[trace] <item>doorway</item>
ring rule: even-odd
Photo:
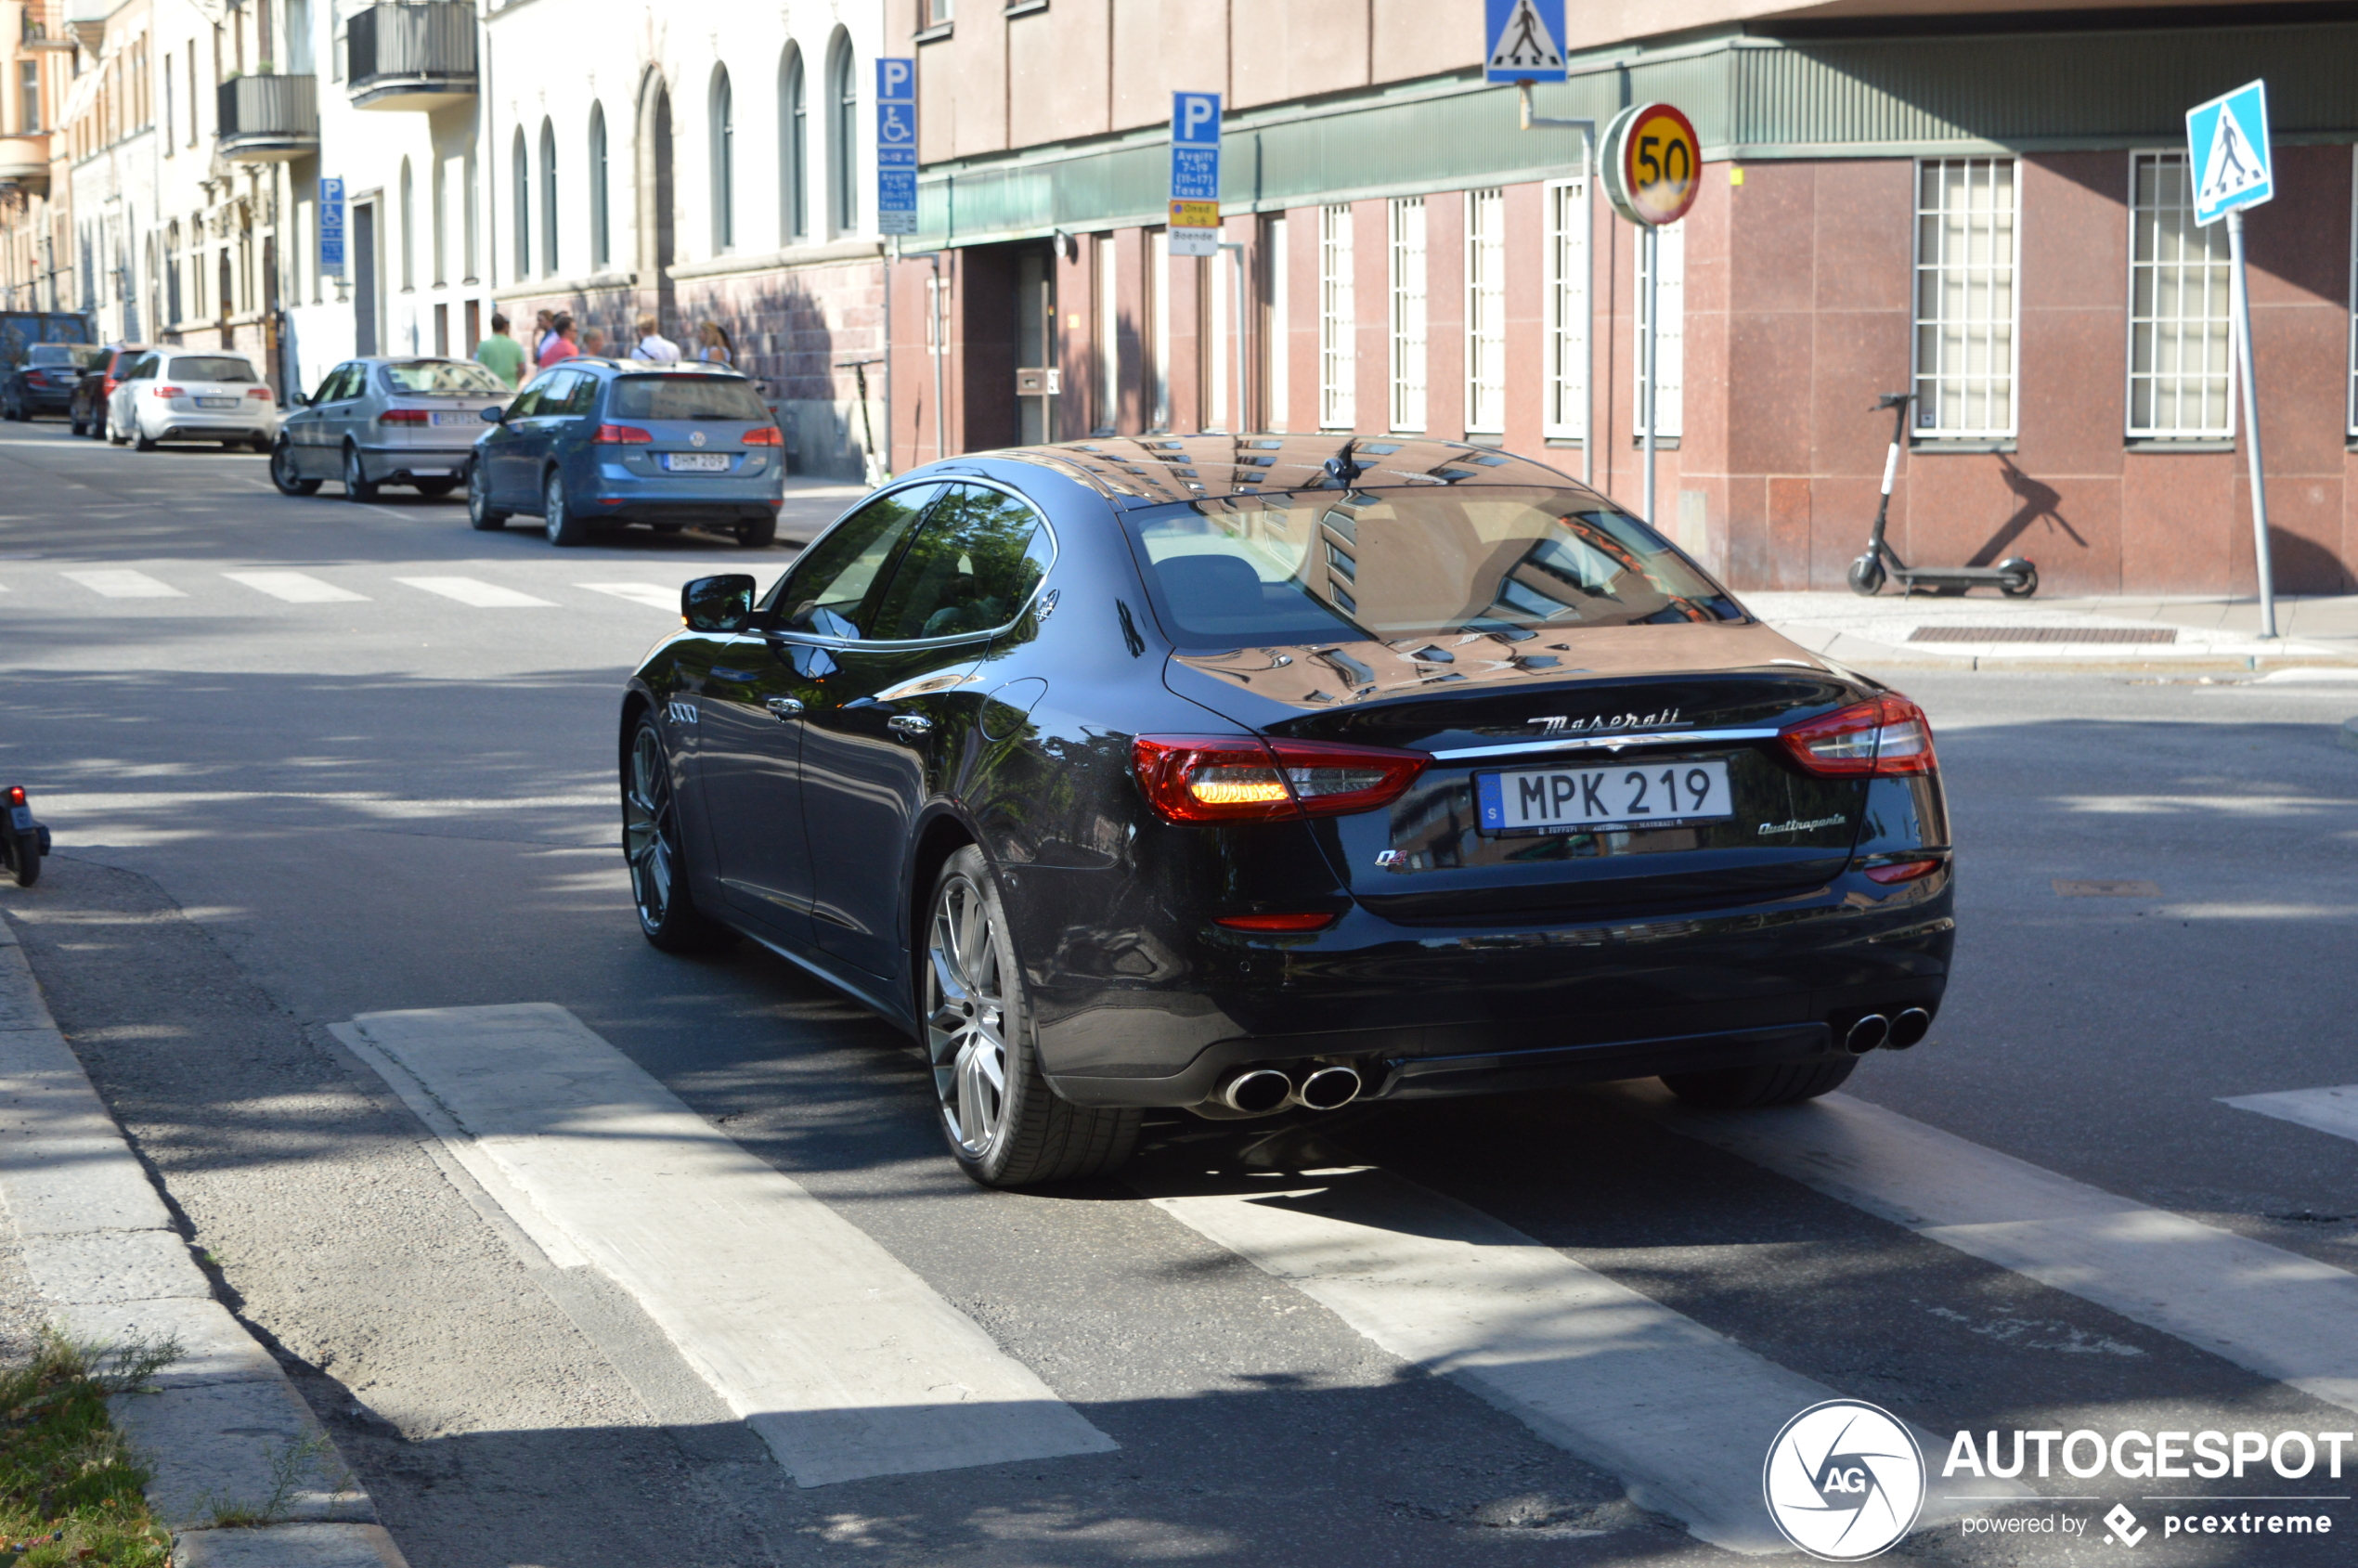
[[[1045,241],[973,247],[959,253],[956,333],[963,365],[963,449],[971,451],[1055,440],[1060,391],[1054,249]]]
[[[351,260],[354,278],[355,340],[356,356],[367,356],[380,354],[378,323],[380,301],[376,237],[376,205],[371,201],[352,206]]]

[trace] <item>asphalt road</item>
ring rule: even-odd
[[[2170,1327],[2203,1283],[2173,1231],[2130,1235],[2123,1256],[2160,1279],[2158,1305],[2114,1310],[2086,1260],[1972,1236],[1694,1134],[1640,1085],[1342,1115],[1288,1134],[1164,1127],[1130,1180],[1043,1196],[978,1192],[939,1154],[920,1069],[887,1028],[758,949],[691,963],[654,953],[634,932],[615,836],[613,720],[622,674],[674,621],[661,605],[685,577],[720,569],[772,574],[791,557],[689,532],[557,552],[535,533],[473,534],[460,503],[279,498],[257,457],[108,449],[47,424],[0,426],[0,781],[27,784],[58,841],[39,888],[0,890],[55,1011],[240,1314],[286,1359],[416,1568],[768,1563],[1688,1563],[1730,1558],[1635,1500],[1613,1450],[1520,1419],[1481,1375],[1411,1365],[1382,1332],[1146,1194],[1354,1188],[1341,1168],[1416,1184],[1794,1374],[1885,1406],[1944,1440],[1956,1429],[2347,1431],[2352,1411],[2256,1367],[2273,1353]],[[2358,683],[2191,684],[2094,674],[1895,676],[1933,715],[1962,844],[1957,977],[1931,1042],[1867,1060],[1847,1093],[1943,1134],[1913,1173],[1968,1199],[2016,1161],[2273,1250],[2285,1277],[2358,1270],[2358,1143],[2222,1101],[2353,1082],[2358,755],[2334,745]],[[723,1133],[874,1240],[1119,1446],[1110,1452],[797,1487],[629,1296],[594,1268],[552,1268],[330,1027],[374,1011],[558,1004]],[[2065,1563],[2111,1553],[2099,1521],[2079,1536],[1995,1537],[1928,1528],[1901,1549],[1929,1562]],[[2170,1563],[2347,1562],[2343,1540],[2170,1536],[2152,1530],[2137,1555]],[[2353,1532],[2358,1508],[2323,1471],[2178,1486],[2206,1496],[2298,1495]],[[2084,1523],[2120,1500],[2156,1527],[2159,1482],[2026,1482]],[[1412,1238],[1394,1181],[1366,1234]],[[2056,881],[2151,884],[2150,890],[2067,897]],[[2247,1296],[2263,1327],[2278,1301],[2265,1277]]]

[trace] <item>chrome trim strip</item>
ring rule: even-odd
[[[1434,760],[1454,760],[1587,749],[1604,749],[1615,752],[1635,745],[1690,745],[1774,739],[1782,732],[1773,728],[1609,734],[1547,740],[1534,740],[1493,745],[1432,751]]]

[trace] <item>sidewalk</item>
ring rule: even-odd
[[[400,1568],[405,1560],[279,1365],[215,1298],[155,1188],[53,1020],[9,923],[0,918],[0,1200],[20,1250],[21,1274],[9,1280],[32,1297],[8,1302],[8,1319],[46,1318],[79,1341],[177,1341],[184,1354],[154,1377],[150,1390],[113,1400],[112,1419],[153,1476],[147,1488],[150,1507],[173,1531],[175,1568]]]
[[[2260,671],[2314,667],[2358,667],[2358,596],[2279,597],[2276,605],[2279,636],[2271,641],[2259,639],[2257,600],[2224,596],[2036,598],[2014,601],[1985,590],[1963,596],[1900,595],[1888,589],[1872,599],[1844,592],[1750,592],[1738,596],[1749,608],[1802,645],[1844,662],[1883,667],[1983,668],[2160,667],[2211,671]]]

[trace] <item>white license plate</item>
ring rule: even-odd
[[[1478,774],[1475,779],[1481,831],[1491,834],[1571,833],[1601,826],[1639,827],[1729,818],[1734,814],[1726,761],[1689,761],[1655,764],[1620,763],[1597,768],[1561,768]]]
[[[430,421],[433,426],[472,426],[481,424],[480,416],[473,412],[437,412],[431,413]]]
[[[664,463],[667,470],[672,472],[727,473],[732,462],[728,455],[722,454],[665,454]]]
[[[205,409],[236,409],[240,405],[240,399],[233,397],[201,396],[196,399],[198,408]]]

